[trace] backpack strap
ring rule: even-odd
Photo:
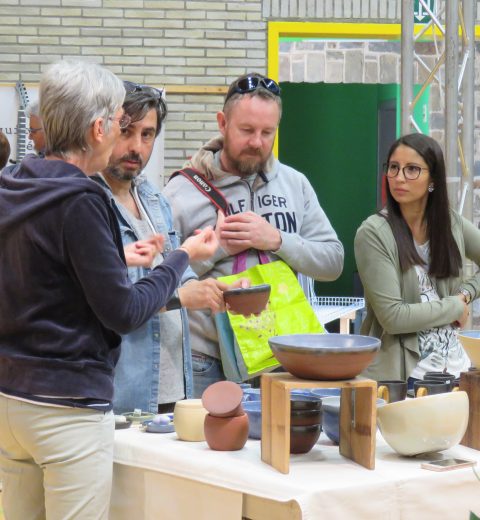
[[[187,179],[202,193],[207,197],[216,208],[221,210],[226,216],[228,213],[228,202],[222,193],[212,184],[197,170],[193,168],[183,168],[183,169],[176,171],[170,176],[170,180],[178,175],[182,175]]]

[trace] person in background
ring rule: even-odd
[[[136,330],[123,336],[121,355],[115,371],[113,407],[117,414],[139,409],[153,413],[172,412],[176,401],[192,395],[192,365],[186,309],[208,309],[212,312],[224,311],[223,290],[231,287],[211,278],[200,281],[189,267],[184,273],[174,297],[169,300],[163,312],[158,313]],[[163,252],[155,250],[153,264],[158,265],[178,246],[178,236],[173,227],[172,216],[169,204],[156,187],[142,173],[151,156],[156,138],[160,132],[167,110],[161,91],[155,88],[125,81],[126,96],[123,108],[131,121],[127,127],[122,129],[107,166],[96,179],[107,189],[119,224],[126,253],[130,279],[135,282],[147,274],[152,264],[148,251],[142,255],[139,247],[147,247],[157,233],[165,238]],[[141,256],[139,263],[131,255]]]
[[[42,156],[44,152],[46,144],[45,141],[45,135],[42,123],[39,112],[39,101],[34,101],[27,106],[25,113],[29,120],[29,132],[28,137],[34,144],[34,148],[36,153]]]
[[[470,362],[457,337],[457,328],[465,325],[469,312],[468,304],[480,295],[480,273],[467,277],[463,267],[466,257],[480,264],[480,232],[478,228],[449,207],[444,157],[439,145],[433,138],[420,134],[410,134],[400,138],[391,145],[385,166],[387,197],[386,208],[364,221],[356,233],[354,246],[358,271],[364,287],[368,311],[360,332],[382,339],[381,349],[375,360],[365,372],[365,376],[377,379],[410,379],[410,387],[428,371],[448,371],[456,376],[469,368]]]
[[[26,157],[15,172],[3,172],[0,187],[0,404],[0,479],[3,485],[2,504],[6,518],[15,520],[46,518],[50,520],[81,519],[107,519],[112,478],[114,423],[112,409],[114,368],[120,353],[121,335],[136,329],[167,304],[190,260],[205,260],[216,250],[217,242],[213,228],[207,228],[187,240],[146,277],[134,284],[129,281],[118,224],[106,191],[88,177],[105,168],[121,129],[129,125],[129,117],[123,113],[124,85],[114,74],[98,65],[82,61],[63,61],[52,65],[43,74],[40,83],[41,115],[46,137],[45,158]]]
[[[46,144],[45,139],[45,135],[39,113],[39,101],[34,101],[28,105],[25,111],[26,116],[29,118],[28,138],[33,141],[35,153],[27,153],[24,158],[30,158],[34,156],[44,157],[44,152]],[[7,166],[5,171],[14,172],[19,169],[21,161],[10,161],[15,163]]]
[[[5,134],[1,131],[0,132],[0,171],[7,163],[11,152],[11,148],[8,140]]]
[[[216,114],[220,135],[201,148],[186,165],[197,170],[224,194],[229,204],[228,217],[219,210],[218,217],[214,206],[188,179],[179,175],[170,180],[163,192],[172,206],[175,226],[184,237],[191,236],[198,226],[215,225],[221,244],[214,257],[204,262],[195,262],[191,265],[201,279],[208,276],[218,277],[231,274],[236,254],[246,252],[248,268],[259,263],[258,251],[264,251],[271,260],[282,259],[294,270],[320,281],[333,281],[342,273],[344,250],[324,212],[310,183],[303,174],[277,160],[272,151],[281,115],[280,87],[274,81],[260,74],[252,73],[241,76],[231,84],[226,95],[223,110]],[[220,360],[218,337],[213,317],[207,311],[191,311],[189,315],[191,326],[195,396],[200,396],[208,385],[224,378]]]

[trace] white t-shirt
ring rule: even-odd
[[[460,372],[467,371],[471,363],[458,339],[456,328],[449,324],[444,326],[425,329],[417,333],[421,359],[410,375],[412,377],[421,379],[427,371],[446,371],[458,377]],[[435,279],[432,279],[428,273],[430,253],[429,248],[429,241],[422,245],[414,244],[421,258],[426,261],[427,265],[415,265],[419,283],[419,288],[422,302],[436,301],[440,300],[435,284]]]

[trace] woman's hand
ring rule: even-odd
[[[193,310],[202,309],[209,309],[215,313],[225,311],[225,305],[223,297],[223,291],[227,285],[213,278],[209,278],[204,280],[194,280],[190,281],[178,289],[179,296],[182,307]]]
[[[224,312],[226,308],[223,296],[224,291],[231,289],[250,286],[250,279],[242,278],[229,285],[213,278],[209,278],[201,281],[195,280],[190,281],[178,289],[179,296],[182,307],[193,310],[202,309],[210,309],[213,313]]]
[[[462,315],[459,319],[455,321],[453,325],[462,328],[466,326],[468,319],[470,314],[468,305],[466,304],[465,295],[461,294],[456,295],[461,301],[463,305],[463,311]]]
[[[208,226],[202,230],[196,230],[194,235],[186,239],[180,247],[183,250],[189,255],[190,261],[197,261],[209,259],[214,254],[218,247],[218,241],[212,226]]]

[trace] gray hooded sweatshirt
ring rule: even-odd
[[[282,259],[294,270],[320,281],[333,281],[339,277],[343,269],[344,249],[324,212],[308,179],[301,173],[281,163],[272,155],[267,164],[265,172],[257,175],[252,185],[246,180],[222,170],[220,163],[220,152],[223,146],[223,136],[212,140],[199,150],[185,166],[196,168],[221,191],[229,203],[229,214],[252,211],[262,216],[281,233],[282,243],[278,251],[265,251],[271,261]],[[175,176],[162,192],[170,202],[173,212],[175,229],[179,231],[183,240],[192,235],[195,230],[210,225],[215,226],[217,219],[216,209],[206,196],[202,193],[188,180],[182,176]],[[209,311],[189,311],[190,325],[192,336],[192,350],[220,359],[217,333],[213,317]],[[192,268],[200,278],[218,277],[232,274],[234,258],[220,247],[215,255],[206,261],[193,263]],[[250,249],[247,260],[247,268],[259,263],[257,252]]]

